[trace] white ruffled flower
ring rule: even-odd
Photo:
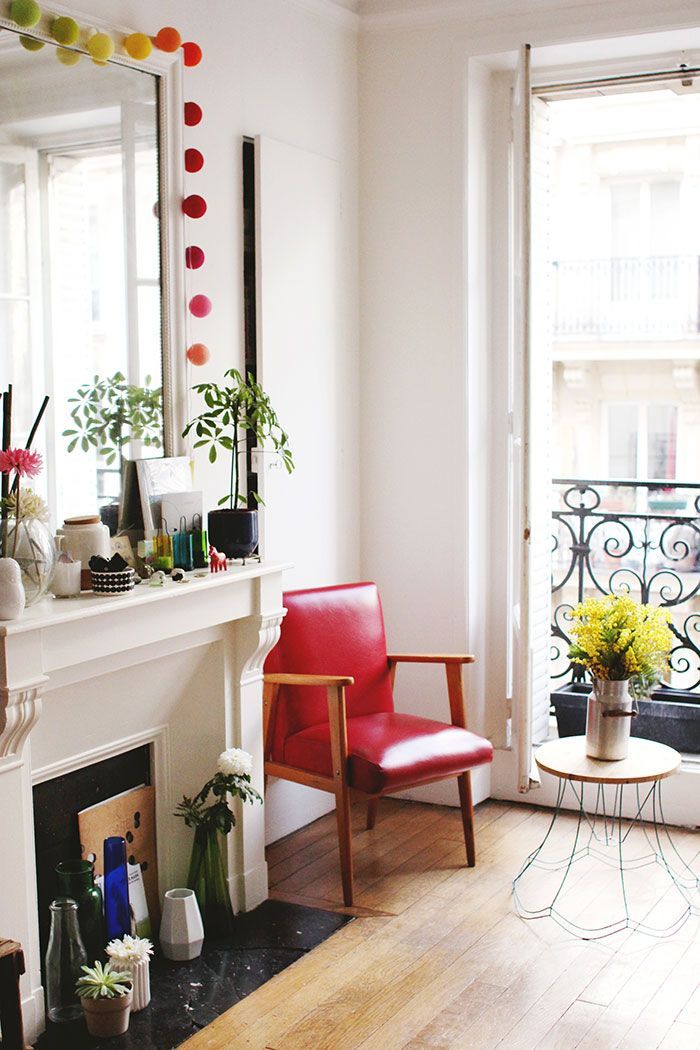
[[[241,749],[234,748],[230,748],[221,753],[218,760],[218,768],[221,773],[227,776],[236,776],[251,775],[252,771],[252,756],[247,752]]]
[[[149,939],[131,936],[127,934],[121,938],[113,940],[107,945],[106,954],[117,963],[147,961],[153,952],[153,946]]]

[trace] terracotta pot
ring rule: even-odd
[[[132,999],[132,994],[130,990],[126,995],[99,999],[83,998],[81,1001],[89,1033],[95,1037],[108,1038],[124,1034],[128,1030]]]

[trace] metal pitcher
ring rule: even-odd
[[[586,735],[586,754],[593,758],[610,761],[627,758],[632,718],[637,715],[636,704],[630,695],[628,680],[612,681],[593,679],[593,688],[588,700]]]

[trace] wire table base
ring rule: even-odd
[[[666,826],[661,797],[661,782],[629,784],[615,784],[612,805],[606,805],[604,785],[561,779],[559,783],[556,803],[550,824],[542,842],[526,859],[512,884],[516,912],[525,919],[551,917],[569,933],[586,940],[600,939],[625,930],[636,930],[655,937],[671,936],[679,930],[691,915],[700,915],[700,881],[676,847]],[[618,874],[622,913],[618,919],[597,927],[580,926],[562,911],[560,903],[567,887],[571,887],[573,870],[576,864],[586,857],[592,857],[615,870]],[[663,927],[655,927],[632,915],[627,873],[650,865],[658,866],[666,877],[666,891],[677,895],[679,911],[675,920]],[[568,788],[572,791],[578,807],[576,828],[570,855],[549,861],[543,856],[552,840],[552,834]],[[562,874],[551,902],[538,908],[528,908],[522,898],[520,882],[532,868]],[[636,811],[631,819],[623,817],[624,786],[634,791]],[[642,852],[630,849],[633,829],[641,830]],[[586,788],[593,789],[595,796],[592,808],[586,809]]]

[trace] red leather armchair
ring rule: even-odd
[[[301,783],[335,794],[344,903],[353,905],[350,804],[353,794],[368,802],[367,827],[373,828],[379,797],[405,788],[452,777],[458,780],[468,866],[476,864],[470,769],[493,759],[491,743],[467,730],[462,682],[462,664],[474,662],[474,656],[433,654],[387,654],[380,598],[374,583],[361,583],[285,593],[283,601],[287,610],[279,642],[266,661],[264,683],[265,774]],[[399,662],[441,663],[445,666],[451,723],[395,712],[392,687]]]

